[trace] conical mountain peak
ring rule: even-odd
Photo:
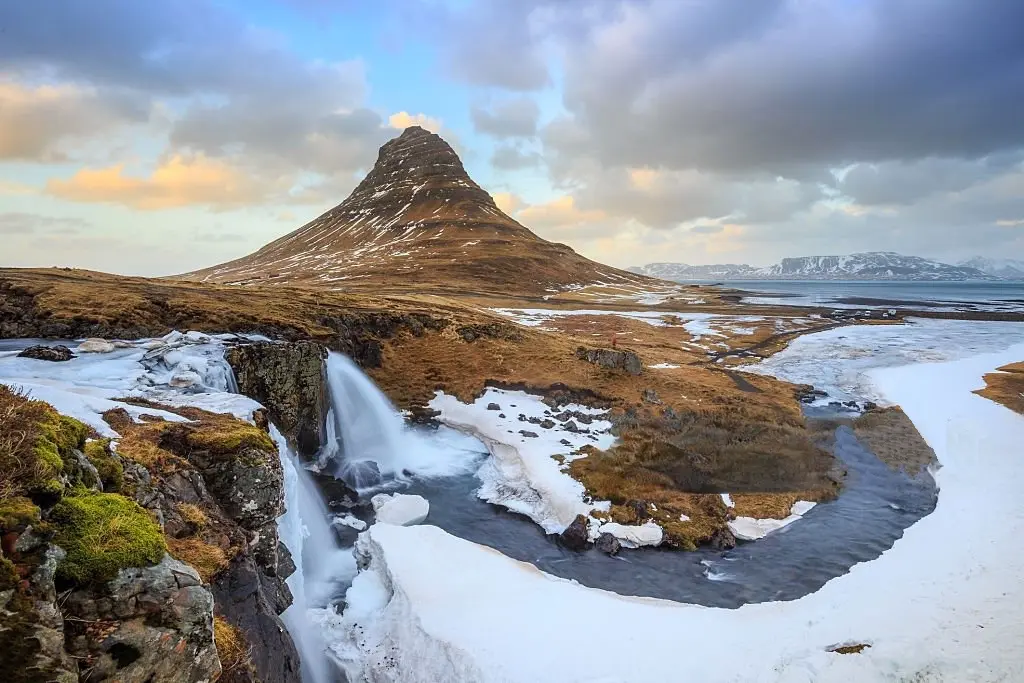
[[[624,282],[648,280],[644,277],[606,267],[583,258],[564,245],[544,241],[500,210],[489,195],[469,177],[457,153],[439,136],[415,125],[381,146],[375,166],[343,202],[297,230],[241,259],[183,276],[190,279],[240,284],[261,283],[323,286],[340,290],[364,286],[381,287],[513,292],[540,294],[612,277]]]

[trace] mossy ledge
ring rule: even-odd
[[[49,518],[55,527],[54,543],[64,549],[68,555],[57,567],[57,577],[61,581],[77,585],[104,583],[114,578],[120,569],[152,565],[160,561],[166,551],[166,543],[159,527],[146,511],[137,504],[118,494],[83,492],[62,499],[51,511]]]

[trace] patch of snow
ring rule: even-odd
[[[425,520],[429,512],[429,502],[421,496],[395,493],[395,494],[380,493],[372,497],[371,502],[375,512],[377,522],[382,523],[403,526],[419,524]]]
[[[720,495],[723,503],[729,508],[734,508],[734,503],[732,499],[730,494],[726,493],[721,493]]]
[[[627,548],[636,548],[644,546],[659,546],[663,539],[663,530],[658,524],[652,521],[648,521],[642,525],[624,525],[612,522],[603,524],[598,529],[599,533],[608,533],[620,540],[621,544]]]
[[[89,338],[79,343],[75,350],[76,353],[109,353],[114,351],[117,347],[109,341],[99,338]]]
[[[659,363],[652,365],[648,366],[649,368],[656,369],[673,369],[681,367],[677,364],[665,363]]]

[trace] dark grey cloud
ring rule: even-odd
[[[92,226],[87,221],[78,218],[56,217],[20,212],[6,212],[0,214],[0,235],[36,235],[40,234],[55,235],[64,235],[75,234]]]
[[[520,170],[539,166],[542,162],[542,158],[539,153],[530,151],[525,151],[513,145],[501,145],[495,149],[491,157],[491,163],[496,169],[508,171]]]
[[[526,97],[518,97],[499,102],[489,109],[477,106],[471,107],[471,118],[476,131],[499,138],[513,138],[517,137],[528,138],[536,136],[540,112],[539,107],[533,99]]]

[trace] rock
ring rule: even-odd
[[[596,541],[595,546],[600,551],[612,556],[614,556],[618,554],[622,546],[618,539],[610,533],[602,533]]]
[[[414,406],[409,409],[409,421],[416,424],[433,425],[438,425],[437,418],[441,415],[441,411],[430,408],[426,406]]]
[[[571,550],[577,551],[581,551],[585,549],[589,542],[589,533],[588,518],[580,513],[574,520],[560,535],[560,540],[563,545]]]
[[[527,420],[527,416],[526,418],[525,414],[519,414],[518,416],[518,420],[522,422],[526,422]]]
[[[73,618],[74,631],[68,634],[67,645],[70,655],[89,662],[89,680],[145,681],[155,683],[198,683],[217,679],[222,669],[213,638],[213,596],[193,568],[166,555],[160,563],[152,567],[123,569],[114,580],[99,588],[73,590],[62,603],[67,616]],[[105,622],[105,629],[84,628],[86,622]]]
[[[498,417],[503,419],[507,417],[506,416],[504,413],[500,413]]]
[[[371,500],[376,516],[377,522],[401,526],[409,526],[421,523],[425,520],[429,512],[429,503],[423,496],[402,494],[376,494]]]
[[[329,508],[334,509],[346,509],[351,508],[359,504],[358,493],[349,486],[346,482],[331,475],[318,472],[309,472],[312,478],[316,484]]]
[[[579,426],[573,421],[571,420],[564,424],[564,430],[574,433],[579,433]]]
[[[530,438],[538,438],[538,434],[534,432],[526,430],[520,430],[519,433],[520,434],[525,437]]]
[[[301,683],[299,655],[279,615],[292,600],[283,579],[285,574],[280,570],[278,577],[267,577],[250,558],[239,556],[232,560],[228,568],[217,576],[212,587],[218,608],[228,622],[240,629],[251,647],[251,657],[258,679],[264,683]]]
[[[573,444],[569,440],[565,439],[561,439],[559,443],[565,446],[572,446]]]
[[[873,411],[877,409],[878,405],[871,401],[865,401],[861,409],[865,412]]]
[[[639,375],[642,371],[642,363],[635,352],[630,351],[607,349],[588,349],[584,347],[579,347],[576,352],[576,357],[606,369],[621,370],[633,375]]]
[[[540,417],[532,416],[530,417],[529,417],[527,421],[531,424],[537,425],[541,424],[542,420]]]
[[[487,410],[494,411],[499,411],[501,410],[501,406],[499,404],[495,403],[492,402],[487,405]]]
[[[267,407],[272,421],[295,445],[300,454],[308,458],[313,456],[320,447],[322,426],[325,422],[327,404],[324,371],[325,348],[312,342],[279,343],[256,342],[230,348],[224,356],[234,371],[240,392]]]
[[[650,518],[650,514],[648,511],[648,506],[646,502],[637,500],[630,500],[625,503],[625,507],[629,508],[632,511],[637,522],[642,522]]]
[[[643,390],[641,394],[641,400],[646,403],[656,404],[659,405],[663,403],[658,396],[656,391],[648,388]]]
[[[80,343],[75,350],[79,353],[108,353],[114,351],[116,347],[113,343],[101,338],[89,338]]]
[[[75,357],[74,353],[66,346],[62,345],[58,345],[51,347],[43,345],[36,345],[27,348],[20,352],[17,356],[27,358],[55,362],[69,361]]]
[[[545,429],[550,429],[555,426],[555,422],[549,419],[545,419],[540,422],[539,426]]]
[[[714,532],[709,541],[710,547],[715,550],[728,550],[736,547],[736,539],[731,530],[727,528],[720,528]]]

